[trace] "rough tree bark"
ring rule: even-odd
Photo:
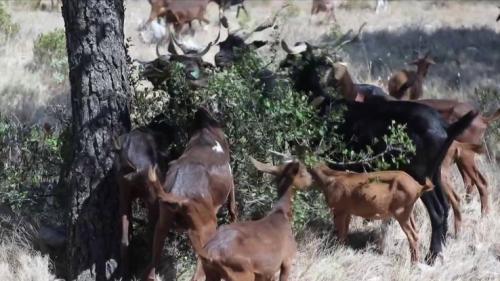
[[[64,0],[62,10],[65,23],[70,74],[72,114],[72,161],[66,168],[64,181],[71,193],[71,198],[68,222],[69,233],[68,250],[68,280],[116,280],[119,252],[118,201],[117,190],[112,173],[113,160],[112,139],[130,130],[130,119],[128,105],[128,97],[131,90],[129,85],[123,27],[124,17],[123,0]]]

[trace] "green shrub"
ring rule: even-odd
[[[61,142],[58,134],[54,132],[50,132],[37,125],[22,125],[15,120],[0,115],[0,157],[2,160],[0,167],[0,202],[8,205],[18,212],[22,211],[27,212],[33,207],[38,204],[48,196],[49,191],[43,188],[57,183],[60,167],[62,163],[60,154]]]
[[[375,155],[369,147],[359,153],[348,149],[340,136],[332,129],[343,120],[343,111],[341,107],[324,120],[319,118],[315,109],[309,106],[305,95],[294,90],[288,79],[278,79],[275,89],[270,93],[263,93],[263,88],[254,74],[264,66],[264,62],[253,53],[248,53],[242,60],[229,69],[216,72],[209,78],[208,87],[194,91],[187,85],[181,65],[177,64],[172,67],[169,77],[160,91],[151,91],[144,89],[137,91],[134,100],[133,116],[136,124],[145,124],[153,117],[161,113],[171,122],[176,122],[180,128],[186,128],[197,106],[205,105],[224,114],[224,130],[231,147],[231,163],[237,188],[237,197],[243,217],[250,218],[260,217],[267,212],[276,198],[275,185],[269,176],[261,176],[249,162],[249,155],[263,161],[279,163],[279,159],[273,158],[271,151],[290,153],[297,156],[309,165],[319,161],[337,162],[342,161],[357,161],[369,164],[374,168],[386,168],[391,165],[406,163],[408,155],[415,149],[405,131],[404,125],[392,124],[389,134],[379,141],[384,141],[387,147],[387,152],[402,151],[388,158],[387,153]],[[310,219],[328,218],[328,213],[323,203],[322,195],[315,191],[299,192],[294,203],[295,219],[294,226],[300,230]],[[182,144],[188,140],[186,134]]]
[[[63,82],[67,77],[69,72],[67,56],[65,31],[62,29],[57,29],[53,31],[39,35],[34,42],[33,52],[34,56],[34,61],[33,61],[35,69],[49,70],[56,82]]]
[[[4,44],[8,39],[14,36],[18,33],[20,28],[19,24],[12,22],[11,15],[7,12],[2,3],[0,3],[0,44]]]

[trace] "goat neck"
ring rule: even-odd
[[[278,178],[278,200],[276,204],[270,214],[274,214],[279,212],[283,212],[289,221],[293,218],[292,202],[294,193],[293,183],[293,179],[285,176],[280,177],[282,178]]]

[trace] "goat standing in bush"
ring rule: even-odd
[[[132,236],[132,202],[139,197],[145,204],[148,211],[148,227],[151,234],[157,219],[158,213],[158,207],[156,203],[156,195],[146,184],[148,167],[155,165],[159,167],[161,171],[166,171],[168,162],[176,158],[175,152],[169,150],[170,145],[176,143],[175,133],[178,129],[164,122],[153,121],[148,126],[137,128],[123,135],[114,143],[117,154],[115,162],[114,170],[119,189],[119,208],[121,227],[121,262],[120,266],[123,276],[127,277],[129,273],[129,267],[128,250],[130,237]]]
[[[260,220],[243,222],[221,226],[210,240],[205,244],[192,244],[196,252],[201,257],[207,281],[218,281],[222,279],[230,281],[274,280],[275,273],[280,271],[280,281],[286,281],[291,271],[292,262],[296,251],[296,244],[291,226],[292,216],[292,207],[293,187],[302,188],[311,185],[311,176],[300,162],[293,162],[280,166],[275,166],[264,164],[252,159],[252,162],[258,170],[275,175],[278,186],[278,201],[268,215]],[[194,226],[200,223],[193,200],[188,198],[163,192],[160,196],[160,204],[166,208],[193,210],[192,212],[186,212],[189,223]],[[160,188],[159,183],[155,178],[154,173],[150,173],[150,182]]]
[[[389,94],[397,99],[404,100],[413,100],[420,99],[423,94],[423,83],[428,71],[429,66],[435,64],[434,60],[430,56],[430,51],[425,56],[409,63],[417,66],[417,70],[402,70],[395,73],[389,80],[388,84],[388,88]]]
[[[417,262],[419,258],[418,235],[412,212],[415,203],[423,192],[432,190],[434,186],[428,177],[425,184],[421,185],[405,172],[399,171],[390,171],[367,173],[355,173],[335,171],[324,165],[319,165],[310,171],[314,179],[324,194],[328,206],[333,211],[335,226],[338,230],[339,241],[346,242],[351,215],[359,216],[369,219],[380,219],[385,220],[393,217],[397,220],[408,239],[412,262]]]
[[[227,201],[231,221],[236,221],[236,215],[233,178],[231,170],[229,146],[220,125],[207,110],[201,108],[195,113],[194,130],[183,154],[176,160],[171,162],[163,185],[156,185],[153,189],[158,198],[159,210],[159,217],[156,224],[153,242],[153,254],[151,263],[148,268],[144,280],[155,280],[155,269],[159,264],[165,238],[171,227],[187,231],[192,246],[204,245],[215,232],[217,224],[217,219],[216,215],[223,203]],[[169,208],[162,196],[166,193],[190,199],[191,205],[178,208]],[[200,260],[192,280],[202,280],[204,276]],[[188,222],[183,218],[187,215],[192,216],[197,223],[195,224]]]

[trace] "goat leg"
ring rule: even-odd
[[[170,227],[170,218],[167,218],[162,215],[166,210],[161,210],[160,206],[160,216],[157,222],[155,227],[155,231],[153,240],[152,255],[152,259],[145,273],[143,280],[146,281],[155,281],[156,269],[160,262],[162,250],[164,245],[164,243]]]
[[[120,269],[122,277],[127,278],[129,271],[129,257],[128,252],[129,246],[129,242],[132,231],[132,224],[130,223],[131,215],[131,196],[129,190],[123,186],[120,191],[119,213],[121,218],[121,239],[120,252],[121,258]]]
[[[337,234],[339,242],[344,243],[348,242],[347,241],[347,234],[346,225],[349,223],[346,223],[347,217],[348,215],[344,213],[335,213],[334,216],[334,222],[335,226],[337,229]]]
[[[188,236],[192,245],[194,249],[201,249],[215,233],[217,225],[216,223],[215,214],[213,223],[208,222],[203,230],[204,231],[194,231],[192,230],[188,231]],[[195,273],[190,281],[199,281],[204,280],[205,276],[204,269],[200,257],[198,257],[196,266]]]
[[[442,181],[443,185],[443,190],[450,203],[451,206],[454,214],[454,220],[455,236],[457,236],[460,230],[462,222],[462,214],[460,208],[460,199],[453,188],[452,188],[449,177],[447,172],[443,177]]]
[[[418,262],[419,258],[419,251],[417,243],[418,243],[417,239],[415,239],[415,236],[416,230],[413,229],[410,217],[411,213],[409,215],[407,214],[398,218],[397,218],[400,225],[403,231],[407,237],[409,245],[411,257],[411,262],[414,263]]]
[[[230,223],[232,223],[236,222],[238,218],[237,217],[236,203],[235,196],[234,183],[232,187],[233,188],[231,188],[228,200],[228,208],[230,219]]]
[[[433,191],[422,193],[421,199],[429,214],[431,222],[432,230],[430,242],[430,246],[429,251],[426,257],[426,262],[430,264],[434,263],[437,256],[442,252],[443,244],[444,244],[447,230],[444,222],[447,218],[448,212],[444,209],[448,206],[443,206],[442,202],[438,199],[434,189]]]

